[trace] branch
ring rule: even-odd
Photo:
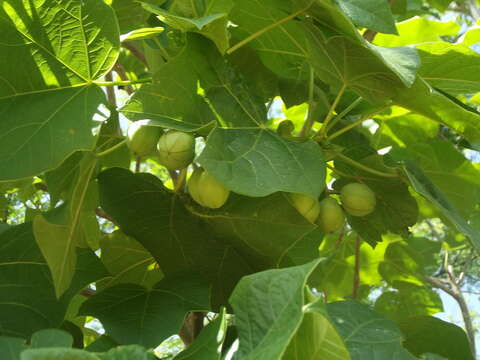
[[[122,81],[128,81],[129,79],[126,73],[125,69],[122,64],[121,64],[117,62],[114,66],[114,69],[117,74],[118,74]],[[132,85],[128,85],[124,86],[125,91],[130,95],[134,92]]]
[[[467,304],[464,297],[462,292],[458,284],[454,279],[454,275],[451,269],[451,265],[447,265],[447,274],[450,279],[440,279],[431,277],[427,277],[426,281],[435,287],[438,288],[447,293],[457,302],[460,308],[462,315],[468,339],[469,339],[471,350],[475,357],[476,352],[475,335],[475,331]]]
[[[126,41],[128,42],[122,42],[122,46],[126,49],[129,50],[132,54],[134,56],[147,67],[148,67],[148,64],[144,55],[133,43]]]

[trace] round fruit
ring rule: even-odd
[[[140,157],[146,156],[154,152],[157,143],[161,135],[162,131],[161,127],[143,125],[137,122],[133,122],[129,127],[127,133],[127,145],[133,153]]]
[[[188,190],[192,198],[199,204],[205,207],[215,209],[219,208],[225,204],[231,191],[228,189],[215,179],[203,169],[199,168],[194,170],[194,171],[188,182]]]
[[[345,220],[345,216],[343,210],[336,200],[332,198],[328,197],[320,201],[320,213],[318,218],[317,223],[321,229],[325,233],[331,233],[336,231],[343,227]]]
[[[195,155],[195,138],[190,134],[177,131],[169,131],[160,137],[157,145],[159,160],[160,163],[170,170],[178,170],[186,168],[193,160]]]
[[[320,210],[320,208],[318,200],[308,195],[295,193],[289,194],[293,205],[297,210],[301,214],[310,222],[315,222],[318,217]]]
[[[375,209],[376,201],[375,195],[373,191],[366,185],[359,183],[350,183],[342,188],[340,196],[344,209],[350,214],[354,216],[364,216],[369,214]]]

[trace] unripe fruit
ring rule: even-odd
[[[369,214],[375,209],[376,201],[375,195],[373,191],[366,185],[359,183],[350,183],[342,188],[340,196],[344,209],[350,214],[354,216],[364,216]]]
[[[170,170],[178,170],[186,168],[193,160],[195,155],[195,138],[190,134],[177,131],[169,131],[160,137],[157,145],[159,160],[160,163]]]
[[[225,204],[230,194],[230,190],[226,188],[203,169],[195,169],[188,182],[188,190],[192,198],[199,204],[205,207],[215,209],[219,208]]]
[[[297,210],[301,214],[310,222],[314,223],[318,217],[320,210],[320,208],[318,200],[308,195],[295,193],[290,193],[290,197],[292,204]]]
[[[327,197],[320,201],[320,213],[317,222],[321,230],[325,233],[331,233],[336,231],[343,227],[345,220],[345,215],[341,207],[334,198]]]
[[[141,157],[146,156],[154,152],[158,141],[161,135],[162,131],[161,127],[143,125],[137,122],[133,122],[129,127],[127,133],[127,145],[132,152]]]

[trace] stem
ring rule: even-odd
[[[373,174],[378,176],[390,178],[396,178],[401,177],[397,174],[385,173],[371,168],[364,165],[344,155],[339,153],[339,154],[335,155],[340,158],[340,160],[350,164],[362,170]]]
[[[344,84],[343,84],[330,108],[324,120],[322,127],[319,131],[318,136],[318,138],[323,139],[326,133],[327,128],[330,122],[334,115],[334,112],[346,89],[346,85]]]
[[[126,73],[125,69],[122,64],[118,63],[117,62],[114,66],[114,69],[123,81],[128,81],[128,77]],[[131,85],[126,85],[125,87],[125,91],[130,95],[135,91]],[[107,90],[109,89],[111,88],[107,88]]]
[[[314,74],[315,76],[314,70],[312,66],[310,66],[309,88],[308,93],[308,98],[309,98],[308,102],[309,106],[308,111],[307,118],[300,133],[300,137],[304,137],[308,135],[310,132],[313,126],[314,121],[313,117],[314,99]]]
[[[135,160],[135,173],[139,173],[140,172],[140,168],[142,160],[142,157],[141,156],[137,156]]]
[[[287,16],[269,25],[264,28],[259,30],[236,44],[226,51],[227,56],[250,42],[263,34],[268,31],[292,19],[306,11],[310,6],[299,10],[294,13]]]
[[[174,187],[174,192],[179,192],[182,188],[185,183],[186,178],[187,174],[187,168],[181,170],[179,176],[178,174],[177,182]]]
[[[360,103],[363,99],[364,98],[359,97],[354,101],[345,109],[333,119],[327,129],[327,133],[333,128],[335,124],[345,116]]]
[[[95,81],[92,83],[94,83],[99,86],[125,86],[137,84],[147,83],[152,82],[152,78],[147,78],[143,79],[134,80],[126,81],[113,81],[107,82]]]
[[[108,102],[114,106],[116,109],[116,102],[115,89],[112,87],[107,87],[107,90],[106,88]],[[112,82],[113,80],[112,72],[110,72],[105,75],[105,80],[108,82]]]
[[[352,297],[355,301],[358,297],[358,291],[360,284],[360,252],[361,240],[360,236],[357,235],[355,242],[355,258],[353,282],[352,295]]]
[[[125,49],[129,50],[132,54],[134,56],[141,62],[146,66],[148,67],[148,64],[146,60],[145,56],[133,43],[129,42],[123,42],[122,45]]]
[[[122,141],[106,150],[102,152],[95,154],[95,157],[99,158],[109,154],[116,150],[122,146],[127,142],[127,139],[123,139]]]
[[[332,134],[332,135],[328,136],[327,140],[331,141],[333,139],[339,136],[357,126],[362,124],[365,121],[371,118],[375,115],[382,112],[390,107],[390,105],[388,105],[370,114],[366,115],[362,117],[358,120],[348,125]]]

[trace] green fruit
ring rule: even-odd
[[[133,122],[129,127],[127,133],[127,145],[133,153],[141,157],[146,156],[152,154],[155,150],[158,141],[161,135],[162,131],[161,127],[143,125],[137,122]]]
[[[195,169],[188,182],[188,190],[192,198],[199,204],[205,207],[215,209],[219,208],[225,204],[231,191],[225,187],[203,169],[199,168],[200,169]]]
[[[350,183],[342,188],[340,196],[344,209],[350,214],[354,216],[364,216],[369,214],[375,209],[376,201],[375,195],[373,191],[366,185],[359,183]]]
[[[309,221],[313,223],[316,221],[320,212],[320,208],[318,200],[308,195],[295,193],[291,193],[290,197],[292,204],[297,210],[301,214]]]
[[[345,222],[345,215],[341,207],[335,199],[328,197],[320,201],[320,213],[318,218],[317,223],[321,229],[325,233],[330,233],[335,232],[341,228],[342,228]]]
[[[170,170],[178,170],[186,168],[193,160],[195,155],[195,138],[190,134],[177,131],[169,131],[160,137],[157,145],[159,161],[160,163]]]

